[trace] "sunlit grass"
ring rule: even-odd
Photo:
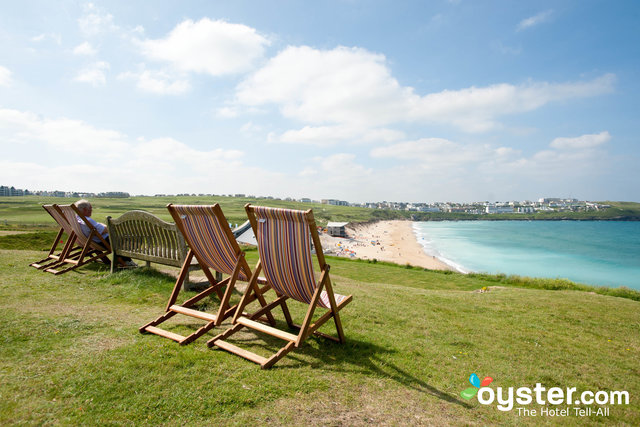
[[[640,421],[638,360],[640,356],[640,312],[637,301],[585,292],[523,288],[514,283],[500,283],[491,277],[448,274],[401,266],[328,258],[336,292],[354,295],[354,300],[342,313],[347,343],[342,346],[320,338],[312,338],[268,371],[224,351],[207,349],[205,341],[222,330],[218,328],[184,348],[159,336],[138,334],[138,327],[161,314],[174,282],[173,276],[150,269],[130,270],[110,275],[105,267],[97,263],[57,277],[26,266],[42,252],[0,250],[0,424],[169,424],[210,425],[214,423],[243,425],[248,423],[357,425],[362,424],[539,424],[540,418],[527,418],[462,399],[458,393],[468,387],[469,373],[494,377],[494,387],[534,386],[537,381],[549,386],[576,387],[580,390],[627,390],[631,396],[631,405],[613,407],[605,423],[637,425]],[[243,347],[267,355],[282,343],[247,333],[238,335]],[[203,323],[183,317],[167,328],[194,330]],[[570,424],[603,421],[593,417],[561,420]],[[212,311],[217,307],[217,298],[208,299],[200,308]],[[305,307],[291,304],[293,314],[299,321]],[[251,266],[256,262],[256,251],[247,252]],[[322,330],[333,333],[330,322]]]

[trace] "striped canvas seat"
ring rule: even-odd
[[[312,258],[311,245],[312,240],[309,227],[304,211],[262,207],[255,206],[254,210],[257,221],[257,233],[258,247],[263,273],[276,292],[287,296],[301,302],[310,303],[317,286]],[[331,308],[326,291],[322,291],[319,300],[319,305],[324,308]],[[343,300],[346,296],[335,294],[337,305]]]
[[[233,326],[206,343],[211,347],[216,346],[259,364],[264,369],[270,368],[289,352],[298,347],[311,335],[321,336],[341,343],[345,340],[339,315],[339,311],[352,300],[352,295],[344,296],[334,293],[329,274],[330,266],[326,264],[312,210],[304,211],[252,206],[248,203],[245,207],[256,238],[260,259],[250,280],[250,284],[254,284],[260,279],[259,274],[263,273],[266,280],[265,292],[272,289],[276,295],[275,299],[251,315],[244,314],[243,310],[250,302],[245,293],[233,318]],[[285,340],[286,344],[270,357],[264,357],[241,348],[226,340],[243,328],[247,328]],[[295,334],[255,321],[262,315],[269,316],[276,307],[281,308],[289,329],[298,329],[299,333]],[[287,299],[295,300],[308,306],[303,322],[299,325],[294,323],[287,305]],[[330,319],[334,321],[338,337],[333,337],[317,330]],[[316,248],[315,255],[320,271],[318,278],[314,273],[314,264],[312,246]],[[314,320],[315,308],[325,309],[324,313]]]
[[[207,267],[226,274],[231,275],[238,261],[238,255],[236,251],[237,243],[234,248],[235,240],[230,240],[229,235],[224,228],[229,229],[228,223],[221,223],[210,206],[171,205],[181,221],[183,235],[199,261],[205,263]],[[248,281],[250,273],[241,269],[238,276],[240,280]]]

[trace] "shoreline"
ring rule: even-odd
[[[406,220],[387,220],[362,225],[358,224],[347,228],[347,233],[349,237],[345,238],[332,237],[325,233],[321,233],[321,243],[325,253],[337,256],[367,260],[375,260],[392,262],[401,265],[409,264],[413,266],[436,270],[460,271],[436,257],[426,253],[423,247],[419,242],[413,228],[413,222]]]

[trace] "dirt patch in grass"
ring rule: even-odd
[[[252,409],[239,414],[236,418],[245,422],[258,421],[274,425],[351,426],[378,425],[474,425],[475,410],[470,407],[463,410],[455,410],[450,403],[422,390],[418,390],[389,388],[384,379],[379,379],[371,383],[354,387],[352,383],[332,386],[330,391],[317,392],[305,395],[301,393],[269,403],[271,411],[258,410],[257,418]]]

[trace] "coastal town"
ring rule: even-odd
[[[606,209],[611,206],[599,202],[578,200],[574,198],[540,198],[535,201],[515,201],[497,202],[483,201],[466,203],[450,202],[419,203],[382,201],[378,202],[355,203],[336,199],[328,199],[314,200],[310,198],[300,198],[245,195],[246,194],[194,194],[185,193],[176,195],[166,194],[155,194],[154,197],[186,196],[199,197],[230,197],[254,199],[279,200],[332,205],[357,207],[374,209],[428,213],[461,213],[477,215],[514,213],[529,214],[539,212],[575,212],[598,211]],[[2,185],[0,189],[0,197],[36,195],[46,197],[95,198],[127,198],[132,196],[126,192],[104,192],[100,193],[65,191],[30,191]]]

